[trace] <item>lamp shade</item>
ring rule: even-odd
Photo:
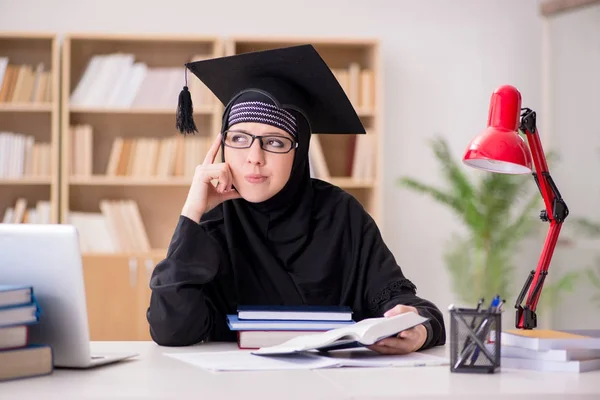
[[[498,173],[517,174],[532,173],[532,163],[531,154],[525,141],[518,133],[518,128],[521,106],[521,95],[517,89],[509,85],[505,85],[498,88],[493,92],[490,103],[487,127],[484,131],[473,139],[469,145],[463,157],[463,163],[472,167]]]

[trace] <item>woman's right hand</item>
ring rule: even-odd
[[[196,167],[191,186],[181,214],[198,223],[202,215],[226,200],[235,199],[241,197],[237,191],[232,187],[232,175],[228,163],[215,163],[216,156],[220,147],[222,134],[219,134],[211,146],[202,164]],[[216,187],[211,182],[216,179],[218,183]]]

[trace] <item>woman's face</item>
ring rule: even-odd
[[[295,143],[293,136],[278,128],[265,124],[250,122],[246,122],[232,125],[226,133],[224,150],[225,162],[229,165],[233,178],[233,184],[241,196],[249,202],[258,203],[269,199],[279,192],[285,185],[290,177],[295,153]],[[253,141],[250,135],[261,136],[265,149],[262,149],[259,137]]]

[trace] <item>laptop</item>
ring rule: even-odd
[[[96,354],[91,352],[82,262],[79,244],[78,232],[74,226],[65,224],[0,224],[0,284],[16,284],[32,286],[34,295],[42,311],[39,323],[30,326],[29,335],[30,342],[48,344],[53,348],[54,367],[75,368],[88,368],[109,364],[137,356],[137,353],[115,354]]]

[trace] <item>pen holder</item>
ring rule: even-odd
[[[494,373],[500,367],[501,353],[501,311],[494,311],[459,308],[450,310],[450,364],[451,372]]]

